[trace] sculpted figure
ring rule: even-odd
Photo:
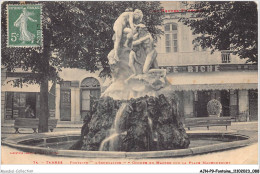
[[[138,75],[137,74],[135,66],[135,63],[141,64],[137,59],[136,55],[135,51],[136,52],[138,48],[137,47],[133,47],[131,51],[130,50],[129,59],[129,64],[128,64],[132,71],[134,75]]]
[[[134,24],[138,24],[142,21],[143,15],[142,11],[138,9],[137,9],[133,12],[128,11],[122,13],[115,22],[113,27],[114,33],[115,31],[115,36],[114,49],[115,53],[114,58],[116,61],[119,61],[118,53],[121,39],[122,38],[122,34],[125,33],[127,34],[127,39],[124,45],[126,47],[128,47],[129,40],[133,37],[133,34],[135,30],[135,28]]]
[[[132,45],[132,48],[129,55],[129,62],[128,64],[131,69],[133,73],[133,75],[137,75],[136,69],[135,67],[135,63],[137,63],[141,65],[141,63],[137,60],[136,53],[140,48],[140,45]],[[139,34],[138,35],[139,25],[143,25],[141,24],[140,24],[136,26],[136,29],[137,33],[133,36],[133,40],[136,40]]]
[[[166,70],[162,69],[159,69],[158,64],[156,59],[157,55],[154,44],[154,40],[144,24],[140,23],[143,17],[143,14],[141,10],[137,10],[133,11],[133,9],[129,8],[118,17],[114,24],[114,28],[115,33],[113,37],[114,45],[114,49],[110,51],[107,57],[109,62],[111,73],[112,79],[108,80],[107,79],[106,88],[100,97],[104,97],[108,96],[114,99],[119,100],[127,100],[133,98],[138,98],[146,95],[151,96],[157,96],[159,90],[165,87],[169,83],[166,83]]]
[[[136,46],[141,44],[144,49],[147,56],[146,57],[145,62],[143,68],[143,73],[147,73],[150,68],[152,67],[156,69],[159,69],[158,64],[156,59],[157,55],[157,53],[154,46],[154,42],[152,37],[150,33],[148,31],[146,26],[140,23],[138,32],[139,36],[139,39],[133,42],[133,46]]]

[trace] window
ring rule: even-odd
[[[5,119],[10,120],[20,117],[23,118],[35,118],[36,116],[36,102],[37,104],[36,97],[37,93],[31,92],[6,92],[5,114]]]
[[[100,84],[98,80],[92,77],[91,77],[84,79],[81,84],[81,115],[83,119],[86,114],[86,113],[91,112],[93,101],[94,101],[100,97]]]
[[[230,59],[231,55],[230,57],[231,51],[225,50],[227,51],[223,50],[221,52],[221,57],[222,63],[230,63],[231,61],[231,57]]]
[[[166,51],[167,53],[174,52],[178,52],[178,41],[177,28],[177,24],[166,24],[165,27],[165,45]]]
[[[83,90],[82,91],[82,110],[88,111],[89,109],[90,111],[90,90],[85,89]]]

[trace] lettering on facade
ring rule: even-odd
[[[216,72],[220,71],[220,66],[218,65],[207,65],[203,66],[199,65],[197,66],[183,66],[181,67],[175,66],[161,67],[161,69],[166,69],[167,71],[167,73],[171,73],[174,72],[172,73],[185,72],[193,73],[204,72]]]

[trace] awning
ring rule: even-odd
[[[14,82],[12,80],[18,79],[16,78],[12,78],[8,77],[4,82],[5,83],[1,84],[1,91],[4,92],[40,92],[40,85],[38,84],[32,84],[22,83],[22,88],[20,85],[19,87],[15,86],[14,87]],[[52,86],[52,82],[49,82],[49,92]]]
[[[258,89],[258,76],[257,71],[249,71],[233,72],[229,71],[231,72],[220,72],[198,73],[175,73],[167,74],[167,77],[168,81],[172,84],[172,90],[181,91],[186,91],[190,90],[194,91],[201,90],[219,90],[240,89],[248,89],[246,90],[253,89]]]

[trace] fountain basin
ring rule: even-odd
[[[130,158],[134,159],[147,158],[154,158],[177,157],[193,155],[226,150],[245,146],[251,143],[250,137],[239,134],[218,132],[188,133],[191,142],[189,148],[185,149],[168,150],[158,151],[131,152],[105,151],[94,151],[72,150],[68,150],[70,146],[76,142],[80,137],[80,131],[70,131],[68,132],[57,132],[34,134],[19,136],[9,137],[3,140],[2,144],[15,148],[19,149],[26,152],[33,153],[48,155],[61,156],[73,157],[96,158]]]

